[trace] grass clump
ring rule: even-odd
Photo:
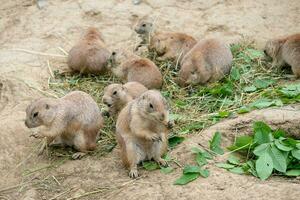
[[[171,108],[171,118],[177,123],[174,128],[170,137],[178,136],[183,136],[187,134],[194,134],[207,127],[220,121],[221,119],[231,117],[240,113],[248,112],[253,109],[258,109],[273,106],[281,106],[282,104],[291,102],[291,99],[295,100],[295,97],[292,98],[284,96],[285,93],[292,94],[291,88],[283,89],[281,85],[286,82],[287,78],[283,71],[275,70],[265,58],[264,53],[254,48],[252,44],[244,42],[239,44],[232,45],[231,48],[234,58],[230,75],[218,82],[210,84],[206,86],[198,86],[183,88],[179,87],[175,82],[178,70],[178,64],[170,61],[158,61],[154,52],[149,52],[146,56],[155,62],[162,72],[164,80],[164,84],[161,92],[169,101]],[[82,90],[92,95],[97,102],[101,109],[105,108],[101,101],[103,93],[103,88],[108,85],[119,81],[112,76],[108,75],[103,76],[62,74],[58,72],[54,72],[54,78],[50,79],[49,86],[58,96],[62,96],[71,91],[76,90]],[[102,131],[101,137],[99,141],[100,145],[96,152],[97,155],[102,155],[109,151],[115,146],[114,133],[115,123],[110,119],[105,119],[105,127]]]

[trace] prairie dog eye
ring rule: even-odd
[[[38,112],[35,112],[33,115],[34,119],[35,118],[38,116]]]
[[[146,26],[145,22],[143,25],[142,23],[142,27],[146,27]]]
[[[196,73],[195,69],[194,71],[191,72],[192,75],[195,75]]]
[[[149,106],[152,110],[154,108],[152,104],[150,102]]]
[[[117,93],[117,91],[115,91],[114,90],[113,95],[116,95]]]

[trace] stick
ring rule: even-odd
[[[12,49],[14,51],[19,51],[31,54],[39,55],[44,56],[59,57],[65,58],[68,57],[64,55],[54,54],[46,53],[34,51],[24,49],[18,48]]]
[[[62,47],[58,47],[59,50],[63,52],[67,57],[68,55],[68,54]]]
[[[54,75],[52,70],[50,64],[49,60],[47,60],[47,64],[49,72],[51,77],[54,78]]]

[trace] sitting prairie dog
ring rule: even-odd
[[[118,117],[116,125],[116,135],[117,141],[121,149],[121,156],[124,166],[130,170],[129,175],[132,179],[138,176],[137,166],[141,161],[153,159],[161,165],[167,165],[166,161],[165,161],[160,157],[167,152],[168,140],[168,127],[170,126],[169,115],[169,109],[166,101],[159,91],[153,90],[148,90],[139,97],[131,102],[124,108],[123,108]]]
[[[273,65],[276,65],[281,66],[285,64],[286,64],[290,65],[295,76],[298,78],[300,77],[300,33],[292,35],[286,37],[275,39],[274,39],[267,41],[265,48],[265,53],[270,56],[273,60]]]
[[[149,50],[155,50],[159,56],[159,60],[171,59],[180,62],[184,56],[197,42],[195,38],[184,33],[172,32],[153,32],[153,24],[147,20],[142,20],[135,26],[135,32],[140,36],[142,40],[141,44],[137,48],[137,49],[144,44],[149,44],[148,47]]]
[[[158,67],[150,60],[146,58],[142,58],[136,55],[122,52],[118,52],[114,51],[110,59],[112,64],[111,69],[115,76],[121,79],[123,83],[130,82],[138,82],[142,84],[149,89],[161,89],[163,81],[162,80],[162,75]]]
[[[43,98],[36,100],[29,105],[26,110],[26,118],[25,125],[29,128],[33,128],[41,126],[45,129],[33,136],[38,137],[46,137],[48,146],[54,141],[55,141],[64,145],[72,146],[80,152],[73,154],[72,158],[77,159],[85,155],[89,151],[96,149],[96,139],[99,131],[103,126],[103,119],[98,106],[91,96],[86,93],[79,91],[74,91],[59,99]],[[42,153],[44,145],[40,153]]]
[[[100,33],[96,28],[89,27],[85,34],[75,46],[69,51],[68,60],[68,65],[71,70],[85,74],[89,73],[98,74],[105,73],[106,69],[107,62],[110,56],[109,50],[107,49],[103,39]]]
[[[121,110],[123,108],[131,101],[139,96],[143,93],[148,90],[145,86],[137,82],[129,82],[123,85],[121,84],[111,84],[104,88],[104,94],[102,99],[103,103],[107,105],[108,107],[110,116],[115,117],[116,117]]]
[[[181,86],[185,86],[191,84],[191,85],[202,84],[219,80],[226,75],[230,73],[232,60],[233,58],[230,48],[218,40],[216,39],[206,39],[198,42],[191,50],[191,51],[186,54],[181,63],[181,68],[179,74],[178,82]]]

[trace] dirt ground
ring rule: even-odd
[[[127,171],[123,169],[116,150],[100,159],[91,156],[77,161],[67,160],[62,163],[58,163],[46,156],[37,156],[36,149],[39,143],[34,139],[29,137],[30,132],[24,125],[25,109],[32,99],[45,95],[52,96],[47,83],[49,76],[48,62],[53,69],[62,69],[66,67],[66,57],[63,50],[68,51],[87,26],[96,26],[101,30],[110,49],[121,48],[133,48],[136,38],[132,28],[138,18],[145,16],[149,16],[156,20],[156,26],[161,30],[183,31],[199,39],[214,36],[221,37],[228,42],[237,41],[245,37],[255,40],[260,47],[268,39],[282,35],[300,32],[300,0],[225,0],[221,1],[187,0],[145,0],[139,5],[133,5],[131,0],[48,0],[46,7],[40,10],[33,0],[19,0],[9,1],[1,0],[0,11],[0,174],[0,199],[24,199],[28,200],[49,199],[65,199],[96,190],[95,194],[90,194],[81,199],[217,199],[221,200],[240,199],[300,199],[300,180],[275,177],[267,181],[261,181],[253,177],[233,174],[209,165],[211,176],[206,179],[201,178],[185,186],[173,186],[174,180],[180,176],[181,170],[178,166],[174,173],[164,175],[158,171],[150,172],[141,170],[141,178],[133,181],[128,178]],[[225,137],[222,145],[226,146],[231,142],[236,134],[244,134],[249,131],[253,120],[264,119],[274,127],[286,128],[290,133],[299,136],[300,117],[298,105],[281,108],[257,111],[232,119],[221,122],[197,135],[189,136],[186,141],[171,152],[171,156],[177,158],[181,164],[192,163],[191,147],[201,144],[205,146],[215,130],[221,131]]]

